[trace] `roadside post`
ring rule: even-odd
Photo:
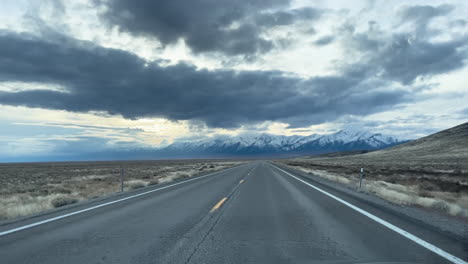
[[[124,190],[124,170],[122,166],[120,168],[120,186],[121,184],[120,192],[123,192]]]
[[[359,188],[361,188],[362,184],[362,180],[364,176],[364,168],[361,168],[360,173],[360,177]]]

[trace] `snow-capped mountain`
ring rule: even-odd
[[[227,156],[284,155],[309,154],[318,154],[339,151],[364,150],[370,150],[381,149],[406,142],[391,136],[386,136],[379,133],[372,133],[365,131],[348,129],[327,135],[322,135],[314,134],[307,136],[289,136],[265,134],[248,134],[236,136],[229,136],[223,135],[196,141],[186,142],[176,142],[160,150],[161,153],[170,157],[189,157],[212,156]]]

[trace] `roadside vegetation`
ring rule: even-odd
[[[380,162],[373,163],[369,161],[357,163],[345,162],[341,159],[325,158],[308,159],[279,160],[279,162],[313,175],[346,185],[356,190],[368,192],[394,203],[402,205],[419,206],[455,216],[468,217],[468,168],[464,167],[458,163],[442,165],[443,169],[433,164],[423,164],[409,161],[405,163],[396,164]],[[359,171],[362,166],[365,170],[362,188],[359,188]]]
[[[125,171],[124,191],[142,188],[147,186],[169,182],[177,179],[191,177],[201,173],[214,172],[241,164],[241,161],[188,160],[180,160],[178,161],[137,161],[115,162],[80,162],[46,163],[22,163],[0,164],[0,221],[33,214],[79,202],[112,194],[120,191],[120,165]]]

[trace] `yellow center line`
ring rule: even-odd
[[[211,213],[220,208],[222,205],[227,199],[227,197],[225,197],[219,201],[210,211],[210,213]]]
[[[239,183],[240,184],[244,182],[243,178]]]

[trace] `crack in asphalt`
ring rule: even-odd
[[[224,214],[225,210],[221,208],[217,217],[215,221],[210,228],[199,242],[195,247],[193,251],[188,258],[184,263],[187,264],[191,261],[192,258],[206,239],[212,231],[219,221],[220,219]],[[231,192],[227,197],[227,200],[225,205],[224,208],[228,208],[235,196],[236,192],[240,186],[242,184],[237,184]],[[256,166],[255,168],[250,171],[247,175],[249,175],[253,170],[257,168]],[[245,179],[245,178],[246,177],[242,178]]]

